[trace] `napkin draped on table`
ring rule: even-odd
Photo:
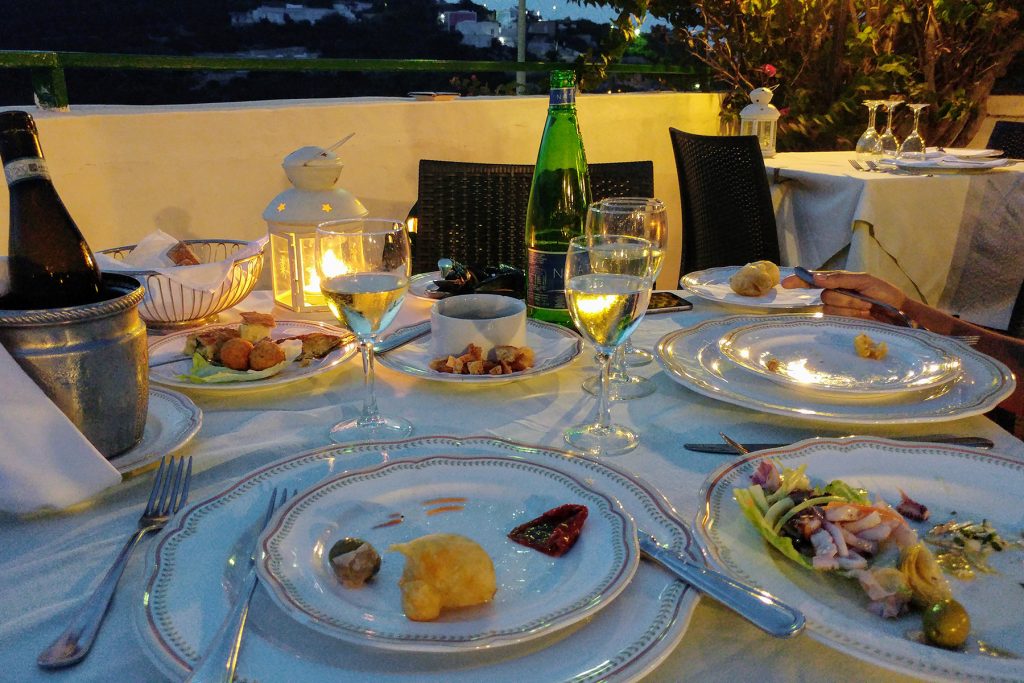
[[[96,258],[101,270],[111,272],[125,272],[152,271],[165,276],[177,283],[194,290],[212,292],[217,290],[230,276],[232,267],[235,262],[258,253],[262,250],[268,237],[250,243],[224,260],[190,266],[177,266],[167,255],[168,250],[180,241],[160,230],[156,230],[145,237],[121,261],[107,254],[97,253]]]
[[[4,388],[4,397],[0,406],[0,511],[22,514],[47,509],[62,509],[83,501],[121,481],[121,475],[98,451],[22,369],[4,347],[0,344],[0,383]]]

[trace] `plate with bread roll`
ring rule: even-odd
[[[234,324],[218,324],[172,334],[152,340],[149,347],[150,380],[160,384],[181,388],[214,391],[240,391],[276,387],[323,373],[352,357],[358,349],[356,337],[347,329],[320,322],[292,320],[275,320],[271,314],[255,312],[241,312],[241,322]]]
[[[689,273],[681,278],[680,285],[691,293],[706,300],[725,305],[777,310],[802,310],[821,305],[820,289],[784,289],[780,283],[782,279],[794,273],[792,268],[779,266],[770,261],[758,261],[741,266],[718,267]]]

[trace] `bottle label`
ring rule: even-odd
[[[553,106],[571,104],[575,104],[575,88],[572,87],[568,88],[552,88],[550,91],[549,106]]]
[[[39,158],[28,157],[15,160],[4,165],[4,171],[7,183],[10,187],[20,181],[33,178],[43,178],[49,180],[50,176],[45,159]]]
[[[566,257],[566,251],[557,252],[543,251],[528,248],[527,304],[532,307],[562,310],[567,310],[564,288],[564,273]]]

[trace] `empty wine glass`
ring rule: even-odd
[[[914,112],[913,129],[900,146],[899,151],[899,158],[922,160],[926,158],[926,144],[919,131],[919,122],[921,110],[927,107],[927,104],[914,103],[906,105]]]
[[[626,341],[642,320],[647,308],[653,284],[651,262],[654,249],[650,241],[641,238],[617,235],[587,235],[571,239],[567,252],[565,272],[565,293],[570,316],[583,337],[596,348],[601,364],[601,379],[596,422],[580,424],[565,430],[564,439],[576,449],[592,455],[616,455],[632,450],[639,443],[639,436],[628,428],[611,423],[608,390],[611,354]]]
[[[862,102],[869,110],[868,126],[856,142],[855,151],[859,158],[869,158],[877,155],[881,152],[879,143],[880,136],[876,128],[876,121],[877,109],[885,102],[881,100],[866,100]]]
[[[899,141],[892,128],[893,112],[903,101],[890,99],[881,103],[886,107],[887,119],[887,124],[886,129],[879,138],[879,148],[882,155],[888,157],[894,157],[898,155],[899,149]]]
[[[362,351],[365,393],[362,412],[359,417],[338,423],[330,430],[330,439],[340,443],[351,441],[401,437],[411,434],[413,427],[407,420],[397,417],[383,416],[378,411],[374,388],[375,381],[373,344],[379,332],[389,326],[399,311],[407,290],[411,266],[411,255],[408,234],[402,221],[387,219],[350,219],[319,224],[316,233],[316,263],[321,289],[334,316],[357,336]]]
[[[642,238],[651,242],[654,247],[651,263],[653,270],[652,281],[656,281],[663,263],[663,254],[668,245],[668,214],[663,202],[654,198],[632,197],[603,199],[590,205],[586,222],[586,235],[622,235]],[[628,375],[627,367],[649,364],[654,356],[649,352],[634,348],[628,339],[616,352],[611,363],[609,399],[614,400],[626,400],[650,395],[656,389],[649,379]],[[593,395],[597,395],[601,377],[596,376],[584,381],[583,388]]]

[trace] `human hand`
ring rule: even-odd
[[[868,274],[842,271],[822,271],[813,273],[815,284],[822,288],[823,314],[872,319],[877,319],[877,308],[866,302],[831,290],[839,288],[853,290],[884,303],[890,304],[898,309],[902,310],[906,307],[907,297],[898,288],[884,280]],[[806,288],[810,287],[794,274],[783,279],[781,284],[785,288]]]

